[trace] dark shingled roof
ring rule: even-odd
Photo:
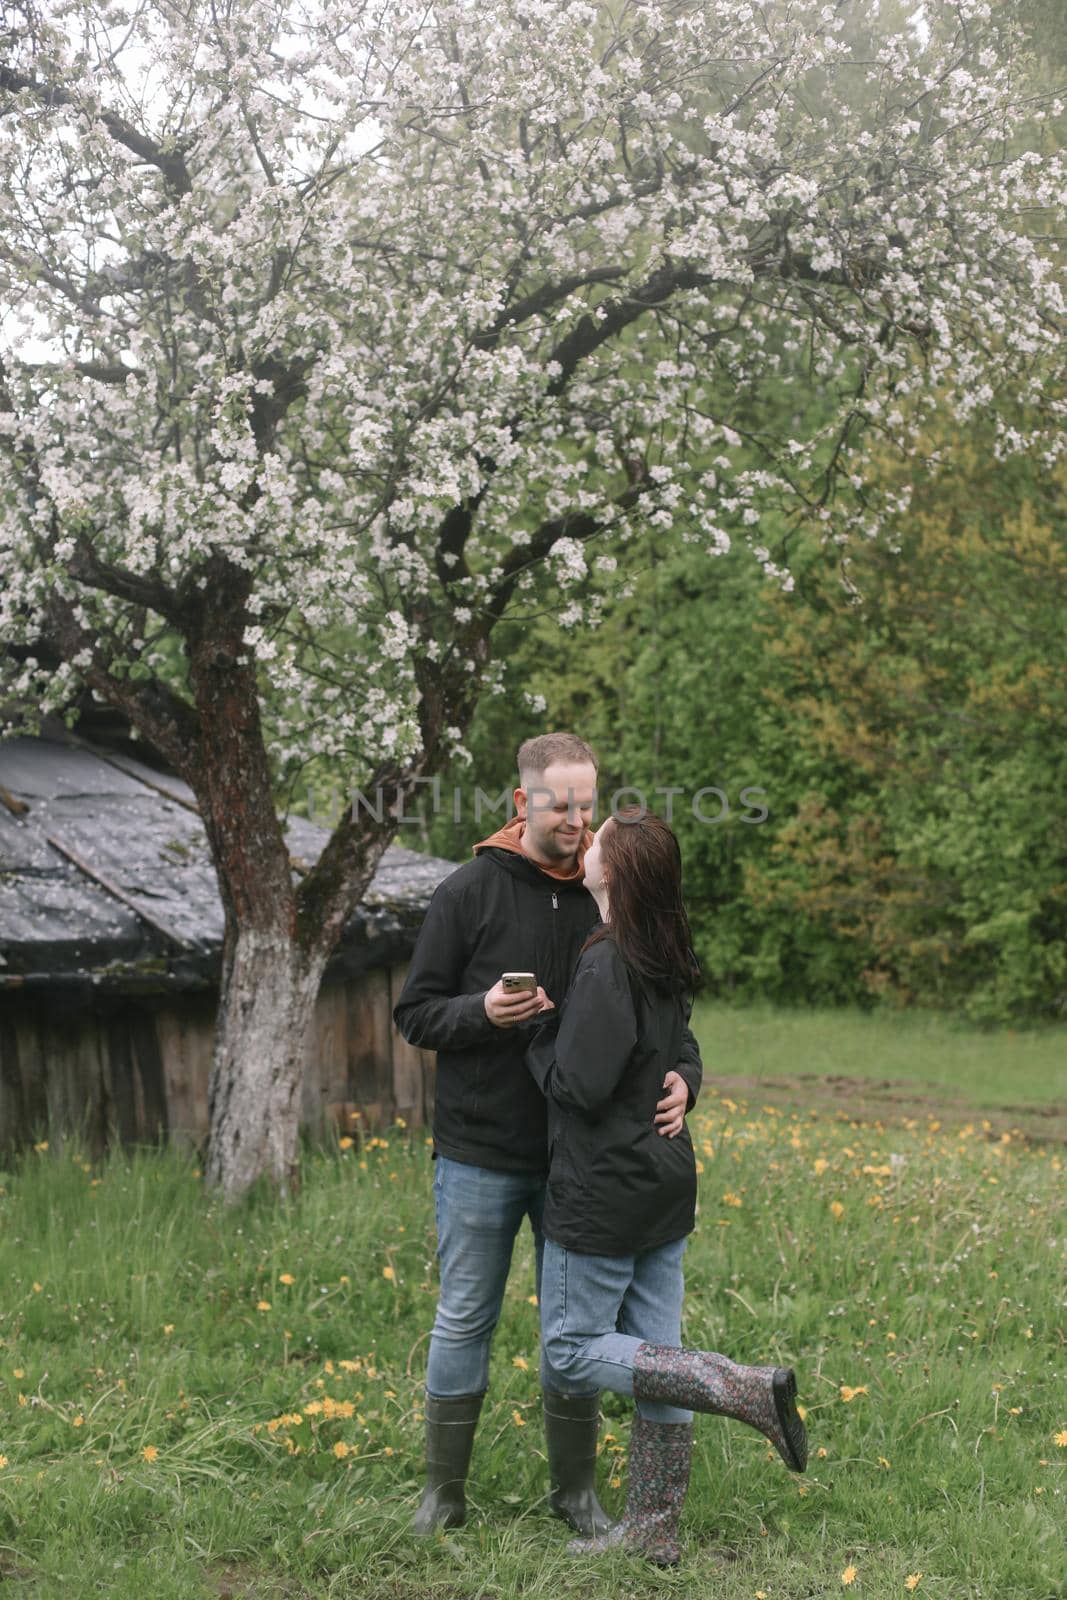
[[[100,748],[58,726],[40,738],[16,737],[0,741],[0,993],[52,989],[127,993],[210,987],[218,983],[224,913],[206,837],[192,790],[178,778],[123,751]],[[392,845],[385,853],[362,904],[350,920],[327,971],[327,981],[350,977],[367,968],[407,959],[433,889],[456,865]],[[316,860],[329,835],[327,828],[291,817],[284,831],[296,875]]]

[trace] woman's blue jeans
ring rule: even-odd
[[[430,1341],[426,1383],[428,1393],[439,1398],[482,1393],[487,1389],[491,1342],[501,1311],[515,1240],[525,1217],[529,1217],[536,1249],[536,1292],[541,1298],[544,1240],[541,1228],[546,1186],[543,1175],[495,1171],[440,1157],[435,1161],[434,1192],[440,1274],[440,1295]],[[552,1371],[542,1349],[540,1363],[542,1387],[573,1395],[595,1393],[596,1382],[575,1382]]]
[[[687,1242],[684,1238],[634,1256],[598,1256],[581,1254],[545,1241],[540,1295],[543,1351],[553,1370],[572,1386],[633,1395],[633,1358],[641,1343],[681,1346],[681,1316],[684,1288],[682,1260]],[[681,1423],[693,1420],[691,1411],[660,1403],[637,1400],[637,1410],[649,1421]]]

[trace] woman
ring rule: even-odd
[[[794,1471],[804,1471],[808,1448],[791,1369],[739,1366],[720,1354],[681,1348],[682,1257],[695,1217],[696,1165],[688,1128],[662,1139],[651,1122],[665,1072],[675,1062],[697,972],[681,890],[680,851],[671,829],[655,815],[631,809],[604,821],[585,857],[584,884],[599,905],[603,924],[585,942],[564,1005],[540,1027],[527,1052],[527,1065],[548,1099],[550,1166],[543,1230],[546,1238],[541,1297],[542,1334],[547,1358],[556,1370],[573,1380],[634,1396],[638,1406],[631,1436],[627,1505],[622,1520],[603,1536],[571,1542],[573,1553],[593,1553],[619,1544],[642,1552],[660,1566],[679,1560],[677,1526],[689,1479],[693,1410],[727,1415],[757,1427]]]

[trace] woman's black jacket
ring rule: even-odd
[[[658,1133],[653,1119],[666,1071],[677,1064],[680,1041],[687,1032],[692,996],[662,992],[627,969],[612,936],[607,933],[582,954],[560,1013],[542,1023],[526,1051],[526,1064],[548,1101],[550,1166],[543,1227],[547,1238],[580,1254],[633,1255],[685,1236],[694,1228],[696,1189],[695,1157],[687,1126],[672,1140]]]

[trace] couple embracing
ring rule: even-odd
[[[570,1547],[577,1555],[623,1545],[664,1566],[678,1561],[677,1525],[689,1481],[693,1411],[728,1415],[758,1428],[795,1472],[805,1470],[807,1446],[791,1369],[737,1365],[721,1354],[681,1347],[682,1257],[695,1216],[696,1165],[685,1118],[701,1086],[700,1050],[688,1026],[697,971],[682,899],[679,845],[666,822],[635,808],[607,818],[593,835],[597,766],[592,750],[573,734],[551,733],[526,741],[519,751],[516,815],[437,888],[393,1015],[405,1039],[437,1053],[434,1125],[434,1191],[441,1287],[426,1376],[426,1487],[414,1524],[424,1535],[463,1522],[465,1485],[515,1238],[526,1216],[534,1233],[542,1330],[540,1370],[552,1509],[581,1535]],[[595,1469],[600,1389],[634,1397],[626,1510],[614,1526],[596,1499]],[[534,991],[505,987],[503,973],[534,973]]]

